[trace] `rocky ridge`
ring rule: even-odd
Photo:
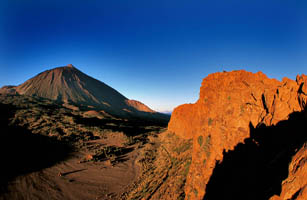
[[[288,141],[296,145],[288,145],[287,138],[292,138],[287,134],[291,133],[291,129],[283,126],[291,126],[298,122],[294,127],[305,128],[306,116],[304,110],[306,106],[307,96],[307,75],[296,76],[296,82],[285,77],[281,82],[275,79],[269,79],[263,72],[253,73],[241,70],[237,71],[217,73],[211,74],[203,80],[198,101],[193,104],[187,104],[177,107],[173,112],[168,126],[168,130],[185,139],[193,139],[192,163],[189,172],[185,189],[186,199],[210,199],[209,185],[219,181],[211,177],[218,171],[217,166],[226,166],[228,160],[222,161],[226,157],[233,162],[235,155],[244,152],[254,152],[256,158],[260,157],[258,162],[252,159],[246,162],[254,162],[257,168],[258,163],[266,173],[271,166],[274,159],[283,163],[287,160],[286,167],[289,172],[285,177],[284,172],[272,178],[272,185],[277,185],[276,187],[264,186],[262,192],[256,191],[255,194],[264,195],[258,197],[277,199],[287,199],[294,196],[293,200],[306,198],[307,182],[306,169],[306,147],[301,145],[306,141],[306,134],[293,134],[293,140]],[[266,131],[270,133],[271,128],[275,134],[268,141],[267,137],[271,134],[261,134]],[[284,138],[279,142],[278,130],[283,132]],[[240,197],[240,194],[232,194],[227,194],[229,199],[233,197]],[[291,114],[304,113],[291,120]],[[255,166],[248,166],[241,169],[254,169],[258,173]],[[282,145],[290,147],[285,151],[281,150]],[[281,178],[286,179],[281,183],[275,182]],[[289,180],[299,174],[293,183]],[[276,150],[268,150],[269,146],[276,147]],[[230,180],[227,187],[234,185]],[[261,155],[269,155],[262,159]],[[298,128],[295,133],[300,133]],[[288,170],[288,163],[291,162]],[[261,129],[262,125],[266,127]],[[289,130],[288,132],[282,130]]]

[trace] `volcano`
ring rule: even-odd
[[[4,86],[0,91],[3,93],[10,93],[23,95],[34,96],[55,100],[60,102],[82,106],[92,107],[103,110],[111,114],[121,116],[146,115],[152,115],[159,114],[147,106],[139,101],[129,99],[111,87],[104,83],[87,75],[79,70],[71,64],[49,70],[45,71],[28,80],[22,84],[16,87],[12,86]]]

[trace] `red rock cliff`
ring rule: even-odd
[[[283,120],[287,120],[290,114],[297,111],[302,111],[305,107],[306,103],[307,87],[306,85],[307,79],[306,75],[297,76],[296,82],[285,77],[281,82],[275,79],[270,79],[264,74],[260,72],[256,73],[247,72],[243,71],[236,71],[211,74],[203,80],[200,90],[200,96],[197,102],[193,104],[187,104],[177,107],[173,112],[169,123],[168,130],[174,132],[183,138],[193,138],[193,149],[192,162],[188,176],[185,190],[186,194],[186,199],[203,199],[206,191],[206,187],[216,165],[223,160],[223,152],[227,152],[234,149],[239,143],[244,143],[244,140],[250,137],[250,127],[256,127],[262,124],[269,126],[273,126]]]

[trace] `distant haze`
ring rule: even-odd
[[[45,70],[71,63],[83,72],[113,87],[126,97],[130,99],[137,99],[156,111],[171,112],[175,106],[185,103],[194,103],[198,98],[198,94],[202,79],[209,74],[217,71],[243,69],[254,72],[262,71],[271,78],[281,79],[285,76],[294,79],[297,74],[306,73],[307,65],[307,1],[266,1],[262,0],[256,1],[223,0],[211,1],[164,1],[160,0],[154,1],[102,1],[95,0],[87,1],[61,1],[53,0],[37,1],[39,0],[19,1],[8,0],[0,2],[0,87],[4,85],[17,85]]]

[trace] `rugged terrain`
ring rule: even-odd
[[[0,138],[1,166],[0,199],[121,199],[123,195],[142,172],[140,160],[145,147],[149,142],[148,136],[157,137],[160,132],[164,130],[166,123],[152,121],[115,118],[98,112],[68,108],[55,101],[31,96],[0,94],[1,131]]]
[[[296,81],[285,78],[281,81],[270,79],[261,72],[255,74],[244,71],[234,71],[211,74],[203,80],[198,101],[194,104],[186,104],[178,107],[173,111],[167,131],[173,132],[180,137],[193,140],[192,164],[189,171],[185,188],[186,199],[306,199],[307,188],[306,155],[306,122],[307,76],[297,76]]]
[[[285,78],[281,81],[270,79],[260,72],[256,73],[237,71],[211,74],[203,80],[199,99],[196,103],[179,106],[173,112],[169,124],[166,117],[153,111],[145,105],[137,101],[127,99],[111,88],[106,87],[123,100],[107,109],[102,102],[97,101],[96,94],[78,97],[92,89],[85,89],[89,83],[76,80],[83,76],[72,66],[53,69],[43,73],[19,86],[6,86],[1,89],[0,100],[0,144],[1,162],[0,199],[160,199],[264,199],[279,200],[307,198],[307,162],[306,126],[307,115],[306,106],[307,96],[306,75],[297,76],[296,81]],[[43,89],[38,88],[39,83],[43,84],[58,71],[62,73],[72,72],[68,75],[57,75],[64,80]],[[68,90],[65,97],[51,94],[60,86]],[[42,91],[49,89],[53,91],[47,91],[45,98]],[[27,90],[36,92],[26,94]],[[42,74],[47,77],[38,79]],[[69,79],[73,74],[78,74],[73,78]],[[78,101],[84,97],[85,102]]]
[[[2,163],[1,168],[0,199],[118,199],[185,199],[184,187],[191,162],[192,141],[181,138],[166,130],[166,123],[152,121],[115,118],[100,112],[66,107],[56,101],[31,96],[0,94],[0,101],[1,130],[0,143]]]

